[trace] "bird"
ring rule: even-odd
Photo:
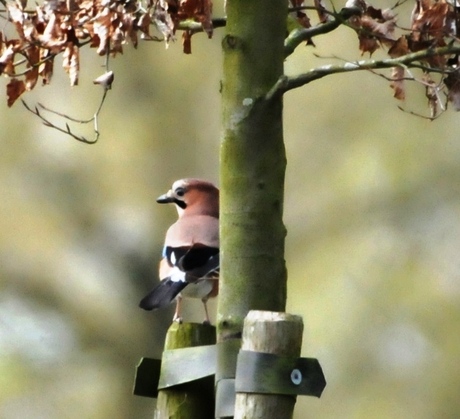
[[[204,323],[210,324],[207,302],[209,298],[217,296],[219,286],[218,282],[219,276],[219,189],[212,183],[201,179],[191,178],[176,180],[168,192],[158,197],[156,201],[161,204],[171,203],[175,205],[179,218],[167,230],[159,269],[160,283],[140,301],[139,306],[146,310],[152,310],[164,307],[176,300],[176,306],[173,321],[182,322],[181,308],[182,304],[182,297],[200,298],[204,305],[205,315]]]

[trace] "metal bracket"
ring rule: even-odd
[[[320,397],[326,385],[326,381],[321,367],[317,359],[311,358],[295,358],[279,356],[272,354],[240,350],[238,357],[236,372],[235,391],[238,393],[260,393],[264,394],[301,395],[306,395]]]
[[[158,385],[160,374],[161,360],[157,359],[147,358],[143,357],[140,361],[136,368],[134,383],[133,394],[136,395],[146,397],[156,398],[158,394]]]
[[[222,363],[224,370],[221,377],[216,377],[216,417],[221,418],[234,416],[234,410],[236,393],[259,393],[264,394],[301,395],[320,396],[325,387],[326,383],[321,367],[317,359],[284,357],[271,354],[240,350],[235,345],[240,345],[240,340],[231,340],[218,345],[234,345],[235,351],[218,351],[218,357],[223,353],[237,354],[236,358],[232,355]]]
[[[134,388],[133,393],[140,396],[156,398],[159,390],[201,379],[215,374],[216,362],[216,345],[205,345],[164,351],[162,360],[147,358],[142,358],[136,369]]]
[[[235,393],[250,393],[295,395],[307,395],[320,397],[326,385],[324,374],[317,359],[309,358],[295,358],[278,356],[273,354],[237,350],[240,340],[236,339],[217,344],[234,346],[235,351],[217,351],[217,345],[210,345],[163,351],[163,361],[149,358],[143,358],[137,368],[134,389],[134,394],[147,397],[157,397],[159,390],[194,381],[216,374],[217,357],[223,354],[229,358],[224,361],[219,360],[223,370],[216,379],[216,417],[222,417],[233,416]],[[238,354],[237,358],[231,353]]]
[[[234,415],[235,402],[236,398],[235,387],[235,378],[226,378],[219,381],[216,386],[215,401],[215,417],[220,418],[233,417]]]
[[[234,412],[235,400],[236,396],[235,389],[235,374],[237,366],[237,362],[238,352],[241,346],[241,338],[234,338],[217,343],[220,347],[227,346],[225,349],[217,350],[218,362],[220,367],[215,379],[216,383],[215,392],[215,412],[216,418],[232,417]]]
[[[161,366],[161,370],[158,389],[160,390],[200,379],[215,374],[216,366],[216,345],[205,345],[164,351]]]

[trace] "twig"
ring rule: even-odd
[[[188,30],[194,33],[201,32],[205,31],[204,30],[202,23],[191,20],[186,20],[180,22],[177,27],[178,30]],[[213,18],[212,21],[213,28],[225,27],[227,22],[226,18]]]
[[[390,82],[401,81],[417,81],[415,77],[410,73],[409,72],[409,77],[402,77],[394,78],[390,76],[388,76],[372,69],[368,69],[369,72]]]
[[[54,54],[50,54],[50,55],[44,58],[38,62],[33,64],[22,72],[9,75],[7,76],[10,78],[16,78],[24,76],[35,68],[38,67],[47,61],[54,59],[57,56]],[[26,59],[24,59],[15,63],[14,64],[15,69],[16,67],[25,63],[29,61]]]
[[[391,10],[393,10],[401,6],[408,1],[406,0],[398,0],[391,8]]]
[[[324,77],[333,74],[352,72],[355,71],[406,66],[411,67],[418,67],[411,63],[430,57],[460,53],[460,45],[451,44],[446,46],[435,48],[431,48],[413,53],[407,54],[399,57],[380,60],[363,60],[355,62],[349,62],[342,65],[326,65],[310,70],[305,73],[290,77],[282,76],[275,84],[266,95],[266,99],[269,100],[290,90],[297,88]]]
[[[413,62],[411,64],[411,68],[415,68],[423,70],[424,72],[431,73],[447,74],[454,73],[458,70],[454,68],[438,68],[425,65]],[[338,60],[347,64],[349,61],[336,55],[331,55],[329,56],[323,55],[313,52],[312,55],[319,59],[326,60]]]
[[[428,116],[417,113],[413,111],[410,111],[406,110],[400,106],[398,104],[398,109],[405,113],[407,113],[413,116],[428,120],[433,121],[440,117],[446,110],[446,108],[442,107],[441,110],[441,112],[434,116]]]
[[[94,138],[90,140],[83,136],[79,136],[72,131],[68,123],[65,123],[65,129],[54,124],[45,117],[42,114],[37,106],[33,109],[22,99],[21,100],[26,109],[41,119],[45,126],[52,128],[69,136],[80,142],[87,144],[94,144],[98,141],[100,134],[98,127],[98,116],[104,103],[108,90],[107,88],[104,88],[104,92],[100,103],[92,118],[85,120],[80,120],[69,116],[63,113],[50,109],[39,103],[38,106],[43,110],[66,119],[72,122],[83,124],[94,122]]]
[[[82,136],[77,135],[72,132],[68,124],[66,122],[66,129],[57,126],[52,123],[42,115],[37,107],[33,109],[27,105],[27,104],[22,98],[21,100],[23,104],[27,110],[40,118],[45,126],[52,128],[67,135],[68,135],[78,141],[88,144],[94,144],[97,140],[100,134],[97,132],[94,140],[89,140]]]
[[[426,88],[427,92],[427,96],[430,102],[430,97],[428,96],[429,88],[436,97],[436,101],[431,103],[436,104],[436,116],[432,116],[433,120],[438,117],[437,110],[438,105],[443,113],[447,107],[441,99],[441,93],[444,86],[442,80],[436,83],[435,81],[431,79],[427,81],[416,77],[413,74],[407,66],[402,66],[406,70],[404,71],[408,73],[409,77],[404,77],[394,78],[390,76],[387,76],[371,69],[368,71],[386,80],[391,82],[408,81],[413,81],[422,85]],[[423,115],[412,114],[423,117]],[[403,110],[406,112],[411,112],[409,111]],[[403,108],[399,107],[401,110]]]
[[[344,8],[338,13],[329,12],[334,18],[334,19],[314,27],[302,29],[296,29],[291,32],[285,40],[284,45],[284,55],[287,57],[292,54],[297,47],[303,42],[308,40],[315,36],[328,33],[334,30],[346,22],[347,19],[354,15],[360,14],[362,12],[357,8]]]

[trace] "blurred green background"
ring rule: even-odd
[[[155,198],[166,191],[175,179],[192,176],[218,181],[220,121],[221,29],[210,41],[204,35],[194,35],[192,56],[183,56],[179,41],[166,50],[162,44],[143,42],[136,51],[130,46],[110,64],[116,78],[100,118],[101,139],[93,146],[82,144],[44,126],[18,102],[11,110],[1,100],[0,216],[0,419],[152,418],[155,401],[131,395],[134,367],[142,356],[159,357],[173,308],[147,314],[136,307],[139,300],[154,283],[165,229],[177,217],[173,208],[156,205]],[[460,149],[458,114],[450,110],[434,123],[399,111],[386,81],[366,71],[353,74],[331,76],[285,95],[285,136],[288,158],[284,220],[287,226],[288,312],[302,315],[305,323],[303,355],[319,358],[328,382],[322,399],[298,398],[295,418],[460,418]],[[80,86],[71,89],[57,59],[54,82],[24,97],[29,104],[41,103],[81,119],[92,116],[102,92],[91,81],[103,72],[103,60],[87,49],[82,56]],[[317,49],[302,46],[285,64],[288,75],[337,60],[316,57],[312,54],[353,60],[359,56],[356,37],[346,28],[316,40]],[[409,87],[406,108],[420,112],[427,109],[421,86]],[[201,302],[186,303],[185,317],[191,321],[203,320]],[[91,129],[76,127],[80,130],[91,136]]]

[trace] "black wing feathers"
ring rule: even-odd
[[[140,307],[146,310],[151,310],[163,307],[169,305],[180,292],[187,284],[187,282],[177,281],[173,281],[167,278],[162,281],[148,294],[140,301],[139,306]]]
[[[165,278],[145,297],[141,301],[139,306],[146,310],[151,310],[163,307],[169,305],[174,299],[189,283],[193,283],[218,271],[219,267],[219,248],[209,247],[200,244],[196,244],[191,247],[165,247],[164,254],[170,266],[175,266],[185,273],[184,278],[180,280],[173,280],[169,277]]]

